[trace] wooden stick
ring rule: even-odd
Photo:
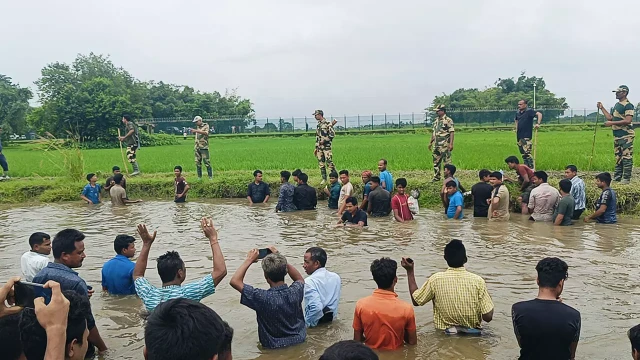
[[[122,144],[122,141],[120,141],[121,133],[119,127],[118,129],[118,137],[123,163],[125,170],[126,174],[129,175],[128,167],[125,158],[125,156]]]
[[[537,146],[538,132],[538,128],[535,129],[534,139],[533,152],[534,152],[533,156],[534,158],[533,160],[534,170],[536,169],[537,153]]]
[[[590,172],[591,171],[592,165],[592,161],[594,156],[595,150],[595,145],[597,129],[599,115],[600,109],[598,109],[596,115],[596,121],[594,127],[594,131],[592,143],[592,150],[591,155],[589,160],[589,164],[588,168]]]

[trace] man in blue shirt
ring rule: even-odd
[[[609,187],[612,180],[611,173],[605,172],[600,174],[596,175],[596,185],[603,191],[596,203],[596,211],[592,214],[584,218],[584,222],[589,222],[595,219],[598,223],[611,224],[615,224],[617,221],[617,197],[615,191]]]
[[[101,185],[97,183],[97,176],[93,173],[91,173],[86,176],[86,180],[90,182],[84,188],[81,194],[81,198],[89,204],[100,204],[100,197]]]
[[[341,277],[335,273],[328,271],[325,267],[327,259],[327,253],[321,247],[311,247],[305,252],[303,267],[309,276],[305,279],[304,293],[305,313],[305,322],[307,327],[313,327],[319,324],[332,322],[337,316],[339,302],[341,289]]]
[[[330,184],[325,187],[324,192],[328,197],[328,209],[338,209],[338,202],[340,194],[341,186],[338,180],[338,174],[335,172],[331,172],[329,176]]]
[[[458,191],[456,182],[452,180],[446,183],[446,190],[449,201],[448,200],[447,216],[449,219],[453,219],[460,220],[463,218],[463,209],[464,203],[462,194]]]
[[[390,193],[393,192],[393,179],[392,175],[387,169],[387,160],[385,159],[381,159],[378,163],[378,169],[380,172],[379,176],[381,180],[381,186]]]
[[[33,278],[33,283],[43,284],[51,280],[59,283],[62,290],[72,290],[81,295],[90,298],[95,291],[72,269],[81,267],[86,256],[84,243],[85,235],[80,231],[73,229],[65,229],[56,234],[52,242],[52,250],[54,258],[54,262],[50,263]],[[101,337],[95,322],[92,311],[87,317],[87,327],[89,331],[88,341],[90,342],[87,354],[93,354],[94,350],[93,346],[97,347],[100,353],[104,353],[107,349],[106,345]]]
[[[366,211],[368,207],[368,196],[371,191],[371,187],[370,182],[372,175],[373,175],[371,171],[367,170],[362,173],[361,177],[364,184],[363,193],[363,199],[362,203],[360,207],[362,210]]]
[[[130,259],[133,258],[136,252],[135,243],[135,238],[128,235],[118,235],[114,241],[114,249],[117,255],[112,259],[108,261],[103,265],[102,272],[102,288],[110,294],[115,295],[131,295],[136,294],[133,278],[133,272],[135,265]]]
[[[161,303],[170,299],[185,298],[198,301],[214,293],[216,287],[227,274],[225,260],[218,242],[218,235],[211,219],[201,218],[201,228],[209,241],[212,253],[213,265],[213,271],[198,281],[183,285],[186,278],[186,266],[176,251],[169,251],[157,258],[157,265],[158,273],[162,281],[162,287],[158,288],[153,285],[144,277],[147,266],[148,258],[151,246],[155,240],[157,232],[150,234],[144,224],[138,225],[138,232],[143,242],[142,248],[135,265],[133,275],[136,292],[143,302],[148,311],[152,311]]]
[[[230,285],[241,293],[241,303],[256,312],[259,340],[263,347],[271,349],[287,347],[304,342],[306,338],[306,329],[302,306],[305,281],[297,269],[287,262],[286,258],[277,251],[274,247],[270,247],[271,253],[262,260],[262,267],[265,278],[270,287],[268,290],[259,289],[244,283],[244,278],[249,267],[259,260],[259,249],[254,249],[249,252],[246,259],[237,270],[230,281]],[[284,282],[287,272],[294,282],[290,287]]]

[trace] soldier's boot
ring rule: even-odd
[[[441,172],[439,168],[438,169],[434,169],[434,179],[433,177],[432,182],[436,182],[441,181]]]
[[[322,184],[326,183],[327,179],[327,174],[326,167],[322,167],[324,168],[321,168],[322,181],[321,184]]]
[[[211,167],[207,167],[207,171],[209,179],[210,180],[212,180],[212,169]]]
[[[534,169],[534,162],[532,157],[528,157],[524,159],[523,159],[526,166],[527,166],[532,169]]]
[[[140,174],[140,170],[137,161],[136,161],[132,163],[133,170],[133,174],[132,172],[131,176],[136,176]]]
[[[616,164],[615,169],[614,175],[613,177],[613,181],[618,182],[619,182],[622,180],[623,170],[623,161],[625,160],[621,160],[620,163]]]
[[[202,178],[202,168],[201,166],[197,166],[197,175],[199,180],[203,179]]]
[[[631,159],[624,159],[622,160],[623,172],[623,178],[621,183],[624,184],[629,184],[631,179],[633,166],[633,160]]]

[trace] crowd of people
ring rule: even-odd
[[[108,339],[102,339],[89,302],[95,290],[74,270],[81,267],[85,258],[84,233],[74,229],[66,229],[57,233],[52,241],[47,233],[37,232],[29,238],[30,249],[21,258],[22,276],[10,279],[0,290],[0,342],[7,359],[84,359],[108,351]],[[158,287],[145,277],[150,249],[158,234],[141,224],[136,228],[143,245],[134,264],[131,259],[136,255],[135,238],[130,235],[118,235],[114,241],[115,257],[107,261],[102,267],[102,291],[115,296],[138,296],[148,314],[145,324],[145,347],[143,351],[145,359],[188,360],[232,359],[233,329],[212,309],[199,302],[206,297],[213,295],[227,275],[227,269],[218,234],[211,219],[203,218],[200,223],[203,232],[209,241],[212,255],[212,271],[204,277],[186,283],[186,267],[178,252],[171,250],[157,258],[157,268],[162,284]],[[432,303],[434,328],[449,335],[464,334],[481,336],[484,322],[492,322],[495,308],[484,278],[466,270],[467,252],[462,241],[453,239],[444,247],[444,259],[448,268],[430,275],[419,287],[415,275],[416,262],[409,257],[402,257],[399,263],[406,271],[410,302],[400,299],[395,290],[398,285],[398,261],[385,256],[371,262],[370,271],[376,287],[371,295],[358,300],[352,317],[341,315],[341,319],[352,319],[353,340],[339,342],[328,348],[320,359],[378,359],[371,349],[391,351],[417,344],[418,340],[414,307]],[[274,246],[267,249],[251,249],[228,283],[240,293],[240,303],[256,312],[258,340],[264,349],[286,348],[307,341],[307,329],[326,325],[338,319],[343,277],[327,269],[328,253],[320,247],[310,247],[302,256],[306,279]],[[556,257],[541,259],[536,266],[538,290],[537,298],[514,303],[511,310],[514,335],[520,347],[520,359],[574,359],[580,337],[581,323],[580,312],[563,302],[562,295],[570,266]],[[53,293],[50,299],[37,298],[31,307],[15,306],[13,286],[22,279],[43,285]],[[244,281],[249,268],[260,261],[266,288]],[[640,324],[629,331],[634,360],[640,359]],[[47,258],[52,251],[53,261]]]

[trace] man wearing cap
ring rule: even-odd
[[[209,133],[210,129],[209,125],[203,122],[202,117],[196,116],[193,121],[197,125],[197,129],[189,129],[195,134],[195,163],[196,163],[198,179],[202,180],[202,164],[203,160],[207,170],[209,180],[212,180],[212,170],[210,162],[209,145]]]
[[[602,111],[606,119],[605,126],[612,127],[614,138],[614,149],[616,161],[615,171],[613,180],[625,184],[629,184],[631,179],[633,164],[633,144],[635,136],[632,123],[634,115],[634,107],[632,103],[628,101],[627,97],[629,90],[628,86],[624,85],[620,85],[615,91],[618,101],[613,108],[613,114],[610,114],[605,108],[601,102],[597,102],[598,109]]]
[[[445,105],[441,104],[434,109],[438,116],[434,121],[431,139],[429,145],[429,150],[432,150],[433,164],[435,175],[433,181],[440,181],[441,177],[441,165],[451,164],[451,153],[453,149],[454,141],[454,127],[453,120],[446,115],[446,110]],[[435,147],[433,146],[435,142]]]
[[[134,123],[130,115],[123,115],[122,121],[125,126],[125,135],[118,138],[120,142],[125,142],[126,146],[126,151],[128,162],[132,164],[133,172],[130,176],[136,176],[140,174],[139,164],[137,163],[136,154],[140,146],[140,140],[137,126]]]
[[[534,170],[534,161],[531,155],[532,147],[532,141],[533,133],[532,128],[539,128],[542,120],[542,114],[528,107],[528,100],[523,99],[518,102],[518,111],[516,112],[515,121],[518,147],[525,165]],[[533,121],[534,117],[537,117],[537,123],[533,126]]]
[[[318,122],[316,133],[316,141],[314,154],[317,158],[323,180],[322,180],[321,184],[325,184],[327,180],[327,173],[326,166],[328,166],[331,173],[336,171],[335,165],[332,160],[332,151],[331,149],[332,141],[335,136],[335,132],[333,128],[333,124],[328,122],[324,117],[322,110],[316,110],[313,115]]]

